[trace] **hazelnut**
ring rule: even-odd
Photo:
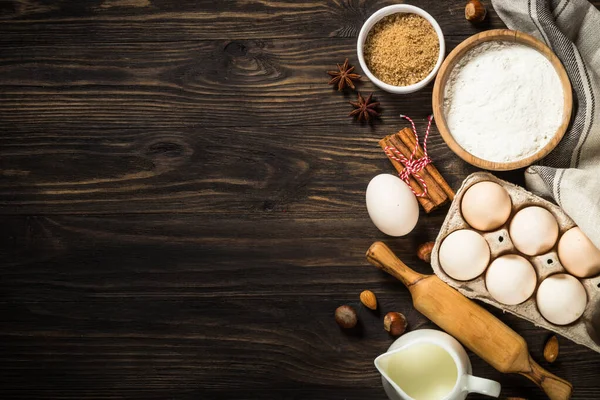
[[[364,290],[364,291],[360,293],[360,299],[363,305],[372,310],[376,310],[377,308],[377,302],[376,297],[372,291],[368,290]]]
[[[465,18],[469,21],[477,23],[477,22],[481,22],[486,18],[487,11],[484,5],[478,0],[469,0],[465,8]]]
[[[390,312],[385,315],[384,320],[384,329],[389,332],[393,336],[398,336],[402,335],[405,331],[407,326],[407,321],[405,317],[402,313],[394,312]]]
[[[559,351],[559,344],[556,335],[554,335],[546,342],[543,353],[545,359],[550,363],[552,363],[557,359]]]
[[[426,242],[419,246],[417,250],[417,254],[418,258],[428,263],[430,263],[431,259],[431,255],[433,248],[435,244],[434,242]]]
[[[345,329],[349,329],[354,327],[357,323],[357,315],[354,309],[347,305],[342,305],[336,309],[335,314],[335,319],[339,326]]]

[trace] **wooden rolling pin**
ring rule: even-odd
[[[383,242],[375,242],[368,250],[366,256],[370,263],[400,280],[410,291],[416,309],[500,372],[521,374],[535,383],[553,400],[565,400],[570,398],[572,393],[572,384],[550,373],[537,364],[529,355],[526,342],[522,337],[490,313],[442,281],[436,275],[425,275],[415,272],[398,259]]]

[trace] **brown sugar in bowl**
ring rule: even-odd
[[[556,147],[565,134],[570,121],[573,102],[571,85],[564,67],[552,50],[536,38],[522,32],[505,29],[499,29],[482,32],[470,37],[461,43],[450,53],[441,66],[438,72],[433,89],[432,104],[433,112],[438,129],[443,139],[453,152],[465,161],[475,166],[489,170],[512,170],[528,166],[544,157]],[[453,69],[467,52],[478,45],[490,41],[516,42],[527,46],[536,50],[546,57],[553,66],[560,80],[563,89],[564,103],[563,115],[561,123],[551,140],[543,147],[533,154],[520,160],[505,162],[493,162],[478,157],[468,152],[456,142],[446,123],[444,112],[444,99],[446,84]]]
[[[428,13],[422,9],[411,5],[403,4],[395,4],[383,8],[377,11],[366,20],[361,29],[357,41],[357,53],[360,66],[364,73],[371,82],[380,88],[388,92],[396,94],[407,94],[415,92],[424,88],[433,80],[441,65],[445,55],[445,45],[444,36],[440,27],[436,20]],[[426,77],[416,83],[405,86],[397,86],[386,83],[373,74],[368,67],[364,54],[364,46],[370,31],[378,22],[384,18],[394,14],[415,14],[423,18],[429,22],[437,35],[439,46],[439,51],[435,65]]]

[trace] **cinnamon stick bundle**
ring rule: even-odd
[[[427,185],[427,195],[422,197],[417,197],[417,199],[425,211],[427,213],[454,199],[454,192],[439,172],[431,162],[422,170],[418,173]],[[405,128],[397,133],[385,137],[378,142],[383,150],[388,146],[394,147],[408,159],[415,147],[416,141],[414,134],[410,128]],[[423,192],[420,182],[411,175],[409,178],[409,184],[413,190],[417,193]],[[405,166],[401,163],[395,160],[389,159],[396,170],[400,173],[404,170]],[[419,144],[414,158],[420,158],[424,156],[424,152]]]

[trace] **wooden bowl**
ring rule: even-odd
[[[460,44],[451,52],[442,65],[438,73],[433,90],[432,102],[433,112],[438,129],[442,137],[451,150],[465,161],[475,166],[489,170],[512,170],[528,166],[544,157],[553,150],[564,136],[570,121],[572,110],[572,91],[570,82],[566,72],[560,61],[550,48],[535,38],[522,32],[504,29],[500,29],[482,32],[467,39]],[[446,83],[455,65],[472,48],[484,42],[495,41],[516,42],[530,47],[542,53],[554,66],[563,87],[564,105],[563,117],[560,125],[553,137],[546,145],[535,153],[525,158],[510,162],[493,162],[474,156],[459,145],[453,137],[446,123],[443,106]]]

